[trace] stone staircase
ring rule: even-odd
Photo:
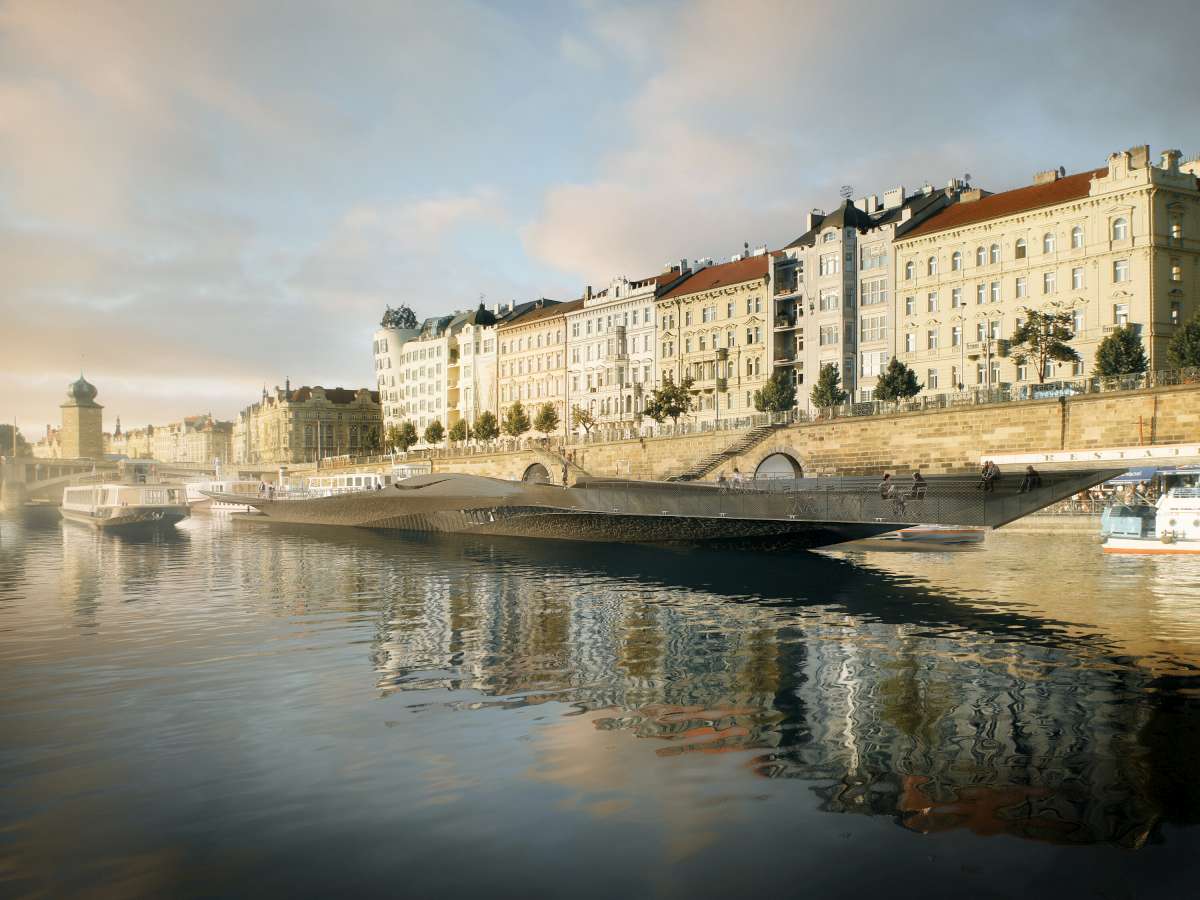
[[[667,481],[693,481],[702,478],[727,459],[741,454],[751,449],[783,425],[764,425],[753,428],[744,434],[734,443],[720,451],[707,455],[682,472],[668,477]]]

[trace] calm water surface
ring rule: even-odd
[[[931,554],[663,549],[450,538],[417,539],[329,529],[284,530],[197,516],[166,537],[137,540],[9,516],[0,528],[0,896],[257,896],[721,897],[751,895],[978,897],[1195,897],[1200,854],[1200,560],[1103,557],[1091,536],[991,535],[985,551]]]

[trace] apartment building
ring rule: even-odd
[[[1152,367],[1166,367],[1166,347],[1176,328],[1197,312],[1196,295],[1200,282],[1200,197],[1197,188],[1197,160],[1181,164],[1179,151],[1162,152],[1159,166],[1152,163],[1147,145],[1112,154],[1104,167],[1068,175],[1061,169],[1036,174],[1031,185],[991,195],[965,190],[957,202],[895,239],[894,252],[899,268],[893,304],[898,330],[898,353],[931,391],[1038,381],[1038,372],[1001,356],[1003,345],[1030,309],[1068,311],[1073,318],[1078,364],[1050,362],[1044,377],[1057,379],[1090,374],[1099,342],[1113,330],[1132,323],[1143,339]]]
[[[242,410],[232,428],[233,462],[241,464],[310,462],[322,458],[346,454],[357,455],[375,451],[381,446],[379,394],[364,388],[354,390],[316,386],[293,389],[288,384],[269,392],[264,389],[260,401]]]
[[[753,395],[770,377],[770,303],[768,289],[770,257],[762,247],[752,254],[747,251],[727,263],[711,265],[708,260],[698,261],[689,268],[683,260],[680,268],[686,275],[656,299],[658,364],[659,382],[669,377],[677,384],[690,376],[696,398],[693,415],[700,422],[754,413]]]
[[[520,400],[532,419],[538,408],[549,402],[558,412],[562,432],[569,428],[570,393],[567,376],[567,316],[583,306],[583,298],[564,303],[547,300],[536,301],[531,307],[497,327],[499,346],[498,369],[499,417],[502,421],[512,404]]]
[[[660,274],[632,281],[622,276],[612,279],[607,287],[595,293],[588,287],[580,307],[567,314],[568,340],[568,383],[572,409],[577,407],[589,411],[598,423],[631,427],[640,416],[649,393],[656,385],[656,330],[655,299],[683,278],[677,265]]]

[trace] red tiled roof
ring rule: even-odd
[[[706,267],[686,278],[682,282],[658,299],[667,299],[746,282],[766,277],[769,257],[765,254],[750,257],[732,262]]]
[[[1108,173],[1107,167],[1079,173],[1059,178],[1052,182],[1027,186],[994,194],[974,201],[953,203],[921,225],[897,238],[898,241],[1057,204],[1088,196],[1091,178]]]

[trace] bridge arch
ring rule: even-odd
[[[800,463],[790,453],[779,451],[774,451],[765,456],[759,463],[754,472],[754,478],[799,478],[803,476],[803,469]]]
[[[528,466],[523,473],[521,481],[529,483],[550,483],[550,475],[545,465],[540,462],[535,462]]]

